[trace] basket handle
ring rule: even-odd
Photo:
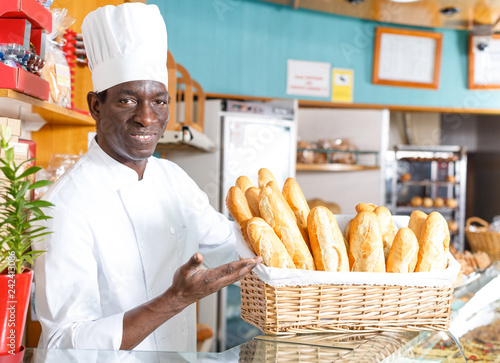
[[[473,223],[476,223],[480,225],[481,226],[485,226],[483,227],[487,228],[489,227],[489,223],[482,219],[478,217],[471,217],[466,220],[466,228],[471,227],[469,226]]]

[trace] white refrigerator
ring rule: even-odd
[[[257,173],[260,168],[268,168],[273,174],[281,188],[288,177],[295,177],[297,130],[297,100],[275,100],[268,102],[257,102],[225,100],[207,100],[205,103],[204,134],[215,143],[214,152],[205,152],[185,144],[170,145],[163,151],[166,158],[176,163],[188,173],[207,194],[213,207],[230,218],[225,202],[225,197],[230,187],[234,185],[237,177],[245,175],[251,179],[254,185],[258,185]],[[204,299],[199,303],[199,322],[207,324],[214,330],[215,336],[208,349],[212,351],[223,351],[246,341],[259,333],[257,329],[242,321],[239,315],[240,310],[239,287],[232,285],[217,294]]]

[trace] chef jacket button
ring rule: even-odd
[[[172,235],[175,234],[175,229],[172,225],[170,228],[170,232]]]
[[[159,344],[160,348],[165,348],[166,346],[167,341],[166,338],[164,338],[160,340]]]

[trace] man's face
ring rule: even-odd
[[[108,89],[105,102],[96,101],[97,97],[95,94],[89,98],[89,105],[93,116],[96,121],[97,141],[100,147],[109,155],[118,161],[138,171],[140,176],[148,159],[154,152],[157,143],[164,132],[169,118],[168,93],[164,84],[156,81],[132,81],[117,85]]]

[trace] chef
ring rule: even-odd
[[[51,186],[44,198],[56,206],[46,213],[52,217],[46,224],[52,232],[46,240],[37,243],[36,250],[47,250],[35,263],[35,304],[37,316],[42,325],[41,348],[58,348],[166,351],[195,351],[196,325],[195,302],[240,279],[260,262],[260,258],[238,260],[234,245],[237,232],[234,225],[210,206],[207,197],[191,179],[174,163],[152,157],[156,145],[165,130],[169,117],[167,60],[167,34],[165,24],[157,6],[138,3],[127,3],[119,6],[105,6],[90,13],[83,21],[82,30],[93,81],[93,90],[87,96],[90,113],[96,122],[96,134],[87,151],[70,170]],[[212,269],[200,269],[202,262]]]

